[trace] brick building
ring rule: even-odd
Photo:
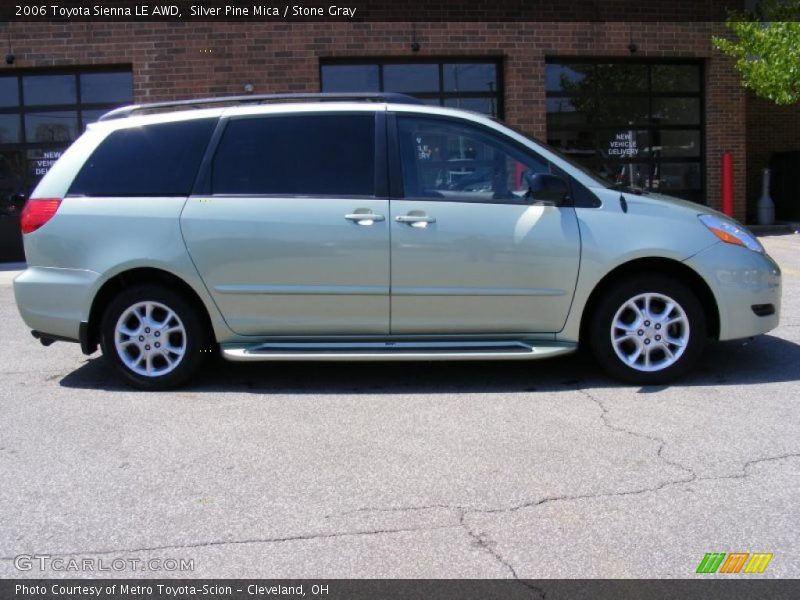
[[[527,134],[546,140],[574,158],[623,181],[719,207],[721,153],[734,153],[734,216],[744,220],[758,195],[760,171],[775,150],[800,150],[800,111],[795,107],[778,109],[753,97],[742,88],[731,61],[712,48],[711,36],[725,32],[720,22],[414,22],[61,22],[12,22],[2,26],[17,60],[0,66],[0,198],[3,202],[0,237],[0,260],[19,257],[15,218],[20,202],[65,147],[103,111],[123,103],[245,93],[381,90],[412,93],[429,102],[493,113]]]

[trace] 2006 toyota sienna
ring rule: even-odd
[[[779,323],[781,272],[755,237],[738,223],[708,207],[610,183],[486,115],[425,105],[411,98],[392,94],[229,97],[126,107],[108,113],[73,144],[37,186],[21,217],[27,268],[13,283],[23,320],[46,346],[56,340],[76,340],[87,355],[98,348],[128,383],[150,390],[183,384],[216,352],[231,361],[342,360],[539,359],[570,353],[584,343],[612,376],[638,384],[664,383],[684,374],[698,359],[708,339],[728,340],[766,333]]]

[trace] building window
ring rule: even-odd
[[[614,181],[700,202],[704,202],[703,135],[703,95],[701,66],[696,62],[615,62],[584,60],[549,60],[546,69],[547,136],[548,143]]]
[[[475,111],[502,118],[503,114],[501,79],[501,69],[499,61],[480,59],[457,59],[411,61],[399,59],[377,61],[367,60],[347,61],[335,60],[321,62],[321,92],[393,92],[409,94],[421,99],[427,104],[459,108]]]
[[[89,123],[95,121],[104,113],[122,104],[132,103],[133,97],[133,83],[130,69],[108,68],[87,70],[23,71],[0,75],[0,216],[17,215],[21,209],[23,201],[67,147],[76,139]]]

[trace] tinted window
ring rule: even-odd
[[[23,77],[23,87],[24,101],[26,105],[39,105],[72,104],[77,103],[76,80],[75,75],[39,75]]]
[[[339,196],[358,195],[373,196],[375,191],[374,156],[374,115],[370,113],[354,115],[300,115],[232,120],[226,128],[213,162],[212,179],[212,191],[216,194],[324,195]]]
[[[26,113],[25,118],[26,139],[30,142],[70,142],[76,140],[78,133],[78,122],[77,111],[59,111],[56,112]]]
[[[90,124],[98,121],[101,116],[109,111],[106,109],[100,109],[98,110],[82,110],[81,114],[84,130]]]
[[[414,198],[440,198],[463,202],[521,202],[527,200],[528,186],[524,175],[549,172],[549,162],[522,151],[480,128],[450,120],[408,117],[398,117],[398,124],[404,196]]]
[[[81,169],[69,190],[70,194],[94,196],[154,196],[189,195],[198,171],[199,165],[217,120],[204,119],[119,130],[109,135],[100,145]]]
[[[548,64],[546,70],[546,90],[549,92],[572,92],[581,86],[588,76],[590,77],[589,86],[594,85],[591,81],[591,76],[594,71],[594,65],[572,64]]]
[[[660,151],[663,157],[700,157],[701,136],[699,131],[695,130],[661,130],[656,132],[656,143],[654,149]]]
[[[404,93],[423,92],[431,92],[439,90],[439,69],[437,64],[391,64],[384,66],[384,89],[387,91]]]
[[[654,91],[673,92],[700,92],[701,87],[699,66],[695,65],[674,65],[664,64],[662,65],[653,65],[652,70],[652,86]]]
[[[667,190],[672,194],[696,201],[703,201],[702,169],[703,139],[702,113],[703,97],[701,65],[697,63],[620,62],[603,62],[594,63],[549,62],[546,66],[548,141],[563,152],[580,161],[583,166],[619,184],[644,186],[652,189]]]
[[[474,64],[465,63],[463,64],[445,64],[443,68],[444,80],[444,90],[456,92],[465,91],[490,92],[495,91],[497,78],[496,69],[496,65],[491,63],[483,64]]]
[[[503,116],[503,97],[500,81],[501,66],[498,62],[459,60],[455,59],[445,62],[427,59],[411,62],[388,59],[370,64],[325,64],[321,66],[322,92],[362,92],[373,91],[396,92],[411,94],[427,105],[457,107],[496,116]]]
[[[18,114],[0,114],[0,143],[16,143],[20,141],[20,118]]]
[[[326,92],[370,92],[379,91],[379,71],[377,65],[331,65],[322,67],[322,89]]]
[[[653,120],[659,123],[668,124],[690,124],[692,125],[700,123],[700,100],[697,98],[655,98],[653,101]]]
[[[619,63],[613,64],[598,64],[596,75],[598,89],[601,93],[608,92],[618,92],[647,91],[647,66],[641,64]]]
[[[16,77],[0,77],[0,107],[16,106],[19,102],[18,87],[18,81]]]
[[[124,103],[130,101],[133,95],[133,87],[132,74],[128,72],[112,72],[110,73],[88,73],[80,75],[81,95],[81,103]]]
[[[609,96],[607,97],[601,97],[594,116],[593,117],[596,123],[603,125],[636,125],[641,124],[646,125],[649,120],[649,101],[647,97],[637,96]]]
[[[445,98],[444,105],[448,107],[452,107],[492,115],[496,114],[496,99],[493,97],[473,97],[468,98]]]

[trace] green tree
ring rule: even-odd
[[[715,36],[712,41],[718,49],[736,59],[736,69],[741,73],[743,85],[761,96],[781,105],[800,103],[800,0],[761,0],[754,11],[747,13],[736,13],[731,15],[726,24],[735,37],[731,39]]]

